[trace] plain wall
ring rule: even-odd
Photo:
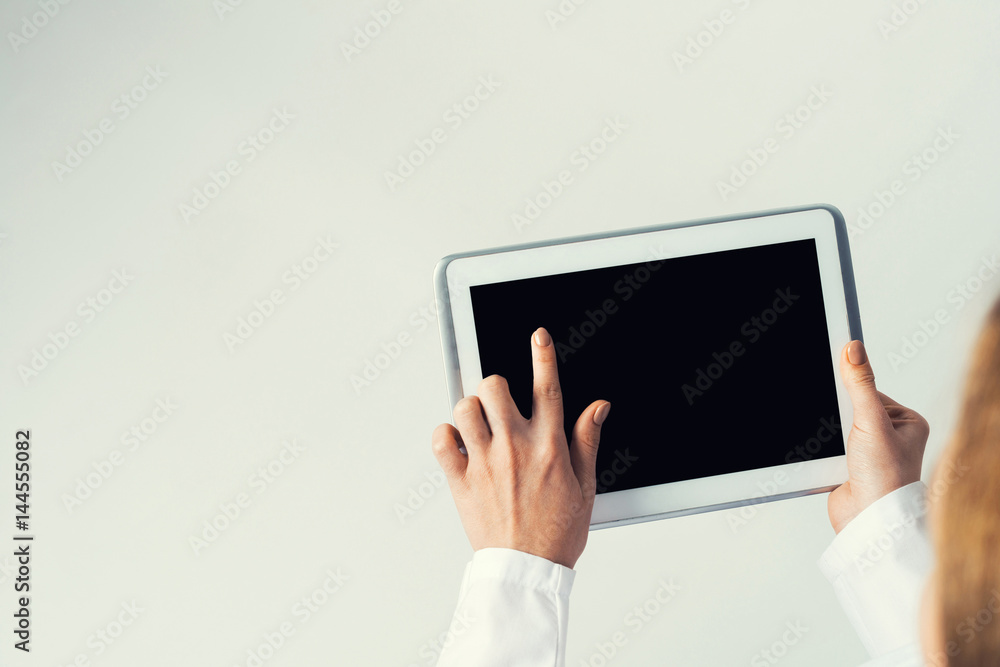
[[[425,665],[449,622],[469,548],[447,488],[420,487],[439,469],[429,447],[432,428],[450,418],[430,279],[434,263],[449,252],[824,201],[839,207],[855,232],[851,243],[864,330],[880,389],[926,416],[932,427],[924,471],[926,480],[952,428],[970,344],[1000,285],[993,273],[969,299],[955,296],[1000,249],[996,179],[1000,8],[993,2],[633,2],[334,2],[72,2],[21,43],[11,39],[42,5],[16,0],[0,8],[0,134],[0,352],[0,490],[12,534],[14,431],[32,429],[33,651],[22,656],[6,633],[0,649],[3,664],[68,665],[80,655],[99,665],[239,665],[284,623],[294,631],[264,665]],[[576,570],[567,664],[576,667],[620,629],[629,640],[610,664],[747,665],[796,621],[809,629],[779,664],[839,667],[861,663],[866,655],[815,563],[832,538],[824,495],[763,505],[745,525],[722,512],[595,532]],[[564,169],[574,180],[532,223],[518,230],[512,219]],[[683,589],[637,633],[625,615],[655,593],[664,577]],[[445,138],[412,174],[390,188],[385,173],[431,135]],[[723,196],[718,185],[771,138],[778,147],[738,189]],[[576,152],[616,117],[628,127],[584,170]],[[238,345],[226,339],[275,288],[284,300]],[[104,120],[114,129],[68,172],[55,165]],[[197,550],[190,540],[242,496],[249,502],[214,540]],[[339,247],[299,286],[286,273],[312,255],[320,237]],[[351,384],[401,334],[409,342],[367,386]],[[499,85],[459,124],[448,110],[474,93],[483,77]],[[13,556],[0,556],[0,616],[13,613]],[[307,617],[296,604],[322,588],[329,571],[346,581]],[[143,611],[110,645],[97,638],[133,600]],[[240,146],[278,115],[294,115],[261,151]],[[82,501],[66,503],[116,452],[119,463]],[[906,164],[950,131],[952,138],[925,171]],[[343,51],[368,24],[392,17],[358,54]],[[196,215],[183,213],[214,176],[224,184]],[[782,122],[817,91],[809,117],[789,134]],[[125,118],[121,99],[145,80],[149,89]],[[707,46],[686,66],[674,59],[700,37]],[[422,491],[430,497],[410,516],[397,511]],[[160,399],[177,406],[160,424],[151,420]],[[78,333],[57,350],[46,345],[73,324]],[[916,336],[921,347],[903,362],[892,362]],[[149,433],[138,445],[122,434],[144,425]],[[936,313],[943,321],[931,337],[918,335]],[[301,448],[276,465],[285,440]],[[36,351],[51,357],[23,377]],[[900,190],[880,213],[879,192]],[[109,296],[100,313],[85,304]],[[232,160],[240,173],[218,177]],[[261,482],[267,465],[281,474]],[[146,67],[166,73],[157,84]]]

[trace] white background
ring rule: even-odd
[[[819,202],[839,206],[855,230],[852,246],[864,330],[881,389],[924,414],[932,424],[925,478],[949,435],[970,343],[1000,284],[995,275],[968,301],[952,292],[1000,249],[996,180],[1000,8],[988,1],[911,3],[909,19],[884,36],[878,26],[894,12],[890,1],[656,3],[591,0],[553,27],[546,15],[557,2],[454,3],[413,0],[350,59],[342,50],[386,3],[247,1],[221,16],[211,2],[78,1],[65,5],[25,42],[11,43],[40,5],[16,0],[0,9],[0,130],[3,136],[0,187],[0,442],[0,539],[12,546],[14,431],[32,431],[32,653],[12,650],[13,558],[0,555],[1,662],[6,665],[67,665],[82,654],[94,665],[245,665],[265,634],[290,621],[295,631],[264,665],[424,665],[432,642],[447,626],[470,550],[446,487],[401,521],[397,511],[437,469],[428,441],[434,425],[449,418],[431,280],[432,265],[444,254],[517,242]],[[629,634],[615,664],[746,665],[797,620],[809,628],[781,665],[852,665],[866,657],[814,562],[833,537],[820,496],[764,505],[744,526],[733,513],[716,513],[595,532],[581,561],[572,599],[568,665],[576,666],[619,629]],[[517,231],[511,219],[562,169],[573,169],[573,183],[527,227]],[[622,624],[627,613],[655,593],[662,576],[683,588],[638,634]],[[401,184],[391,190],[384,175],[439,126],[448,138]],[[723,198],[716,185],[771,136],[780,147],[736,192]],[[276,287],[286,300],[233,351],[224,338]],[[253,502],[197,555],[189,541],[241,492]],[[679,69],[673,57],[726,8],[736,17],[691,64]],[[281,277],[327,236],[340,247],[295,291]],[[611,117],[629,126],[583,173],[571,161]],[[242,168],[199,214],[185,221],[180,210],[233,158]],[[240,143],[266,126],[276,108],[295,117],[251,162],[238,152]],[[306,449],[257,495],[249,479],[292,439]],[[105,117],[115,127],[69,174],[53,167]],[[350,578],[305,622],[291,610],[338,569]],[[89,323],[77,308],[123,269],[134,278]],[[120,441],[167,397],[178,406],[134,452]],[[117,449],[124,460],[86,499],[68,510],[65,498]],[[148,65],[167,75],[124,120],[112,110],[116,100],[142,83]],[[788,139],[775,126],[824,85],[831,97]],[[957,139],[914,181],[903,166],[949,127]],[[480,76],[500,84],[458,128],[442,116],[476,90]],[[906,190],[859,235],[857,215],[897,178]],[[369,386],[351,383],[402,332],[412,339]],[[889,361],[940,308],[948,318],[904,364]],[[80,331],[34,375],[24,372],[56,332],[75,322]],[[95,639],[132,600],[144,611],[110,646]],[[764,438],[772,424],[747,424]]]

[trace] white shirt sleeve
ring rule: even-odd
[[[926,487],[920,481],[889,493],[864,510],[845,527],[822,556],[818,564],[831,583],[856,632],[873,657],[883,657],[885,665],[915,664],[918,648],[919,607],[926,576],[932,565],[932,552],[926,533]],[[511,549],[487,548],[477,551],[466,568],[449,636],[438,661],[438,667],[467,667],[473,665],[515,665],[527,667],[564,667],[569,601],[575,571],[545,559]],[[883,665],[883,659],[871,663]]]
[[[515,665],[527,667],[564,667],[568,622],[569,596],[576,571],[537,556],[506,548],[484,548],[476,552],[466,569],[449,635],[451,639],[444,648],[437,663],[438,667],[464,667],[494,665]]]
[[[819,560],[820,568],[831,583],[841,604],[862,642],[873,657],[885,656],[898,651],[912,653],[919,645],[919,611],[925,581],[933,562],[933,552],[926,533],[926,486],[921,482],[915,482],[889,493],[865,509],[840,532]]]

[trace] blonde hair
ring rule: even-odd
[[[934,583],[940,608],[939,622],[949,667],[994,667],[1000,663],[1000,303],[999,299],[990,312],[974,352],[957,428],[945,454],[951,465],[961,465],[962,474],[940,497],[935,518],[935,540],[938,568]]]

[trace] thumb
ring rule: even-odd
[[[853,426],[866,433],[880,432],[889,425],[887,414],[877,391],[874,374],[864,346],[860,340],[854,340],[844,347],[841,358],[840,369],[843,380],[853,406]]]
[[[602,424],[609,414],[611,406],[610,402],[598,400],[593,403],[585,409],[578,419],[573,430],[570,452],[571,465],[584,493],[584,498],[592,498],[596,491],[596,461]]]

